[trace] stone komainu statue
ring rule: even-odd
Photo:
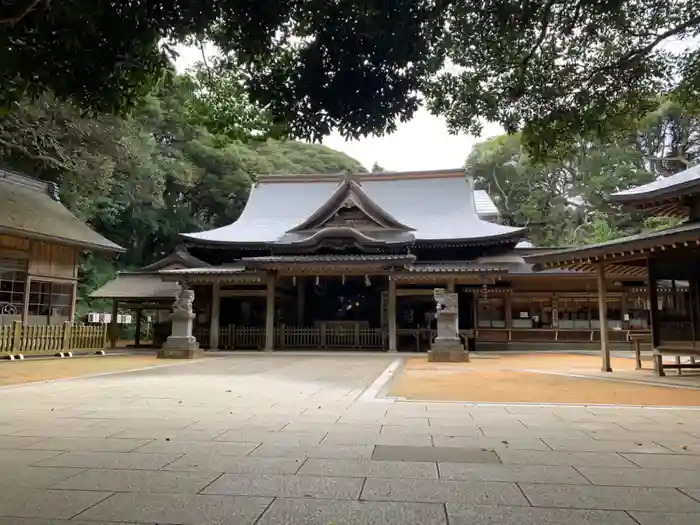
[[[451,293],[446,293],[444,289],[435,289],[434,294],[434,299],[436,303],[436,315],[439,316],[444,313],[447,314],[453,314],[457,313],[457,294]]]
[[[192,314],[193,312],[194,291],[187,288],[181,284],[180,284],[178,293],[177,293],[173,307],[173,313],[183,313]]]

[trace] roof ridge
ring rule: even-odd
[[[58,187],[56,183],[44,180],[2,167],[0,167],[0,181],[4,181],[13,184],[25,187],[32,190],[44,192],[46,194],[54,200],[59,201],[58,194]]]
[[[465,177],[466,173],[465,168],[456,168],[454,169],[424,170],[373,172],[348,172],[305,174],[261,174],[256,177],[256,184],[285,183],[301,183],[341,181],[350,174],[356,181],[377,180],[408,180],[438,178]]]

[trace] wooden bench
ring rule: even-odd
[[[682,369],[700,369],[700,363],[696,363],[695,358],[700,356],[700,342],[673,342],[663,343],[653,349],[654,367],[655,373],[660,376],[665,376],[665,369],[677,369],[680,376]],[[663,364],[663,358],[666,354],[667,355],[676,357],[676,364]],[[681,363],[680,357],[691,357],[691,363]]]
[[[635,355],[635,360],[636,364],[635,369],[639,370],[643,369],[642,365],[641,356],[641,347],[642,343],[651,343],[651,335],[649,331],[629,331],[627,335],[627,339],[632,344]]]

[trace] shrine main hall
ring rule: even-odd
[[[535,248],[527,242],[525,229],[502,225],[496,205],[484,190],[475,190],[472,178],[463,169],[416,172],[325,175],[270,175],[258,177],[241,217],[232,224],[207,231],[181,234],[184,248],[139,271],[123,272],[91,296],[114,300],[115,313],[127,309],[136,313],[138,346],[145,312],[154,324],[153,342],[157,347],[168,335],[170,306],[180,283],[194,291],[194,332],[201,347],[211,349],[359,349],[393,351],[426,351],[435,333],[435,287],[458,294],[459,335],[469,349],[531,348],[533,343],[564,343],[585,348],[600,348],[599,279],[606,279],[607,332],[610,344],[625,344],[631,331],[648,329],[646,274],[644,268],[603,276],[574,269],[553,268],[537,271],[524,259],[553,249]],[[668,312],[677,306],[683,290],[671,285],[657,291]]]

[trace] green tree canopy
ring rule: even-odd
[[[104,235],[127,249],[116,264],[107,263],[94,255],[88,255],[81,267],[81,297],[113,276],[115,268],[138,268],[167,255],[180,243],[179,234],[230,224],[237,218],[245,205],[252,181],[260,173],[339,173],[364,170],[360,163],[344,154],[323,146],[291,141],[252,140],[249,133],[245,141],[210,132],[191,112],[193,95],[189,77],[174,77],[159,83],[127,120],[108,115],[88,115],[48,94],[35,99],[24,99],[0,120],[0,164],[60,184],[61,200],[75,213]]]
[[[604,143],[579,140],[567,155],[545,162],[534,162],[523,146],[521,135],[505,135],[477,144],[467,159],[467,168],[474,175],[476,186],[487,190],[495,201],[505,222],[512,225],[528,227],[531,239],[535,244],[547,246],[600,242],[644,230],[659,228],[674,223],[656,218],[647,219],[619,208],[609,201],[610,194],[686,168],[687,162],[693,162],[698,155],[700,123],[693,113],[673,103],[661,102],[656,109],[641,119],[635,129],[611,142]],[[679,161],[677,153],[682,145],[682,157]]]
[[[222,100],[222,89],[247,92],[250,103],[271,117],[271,133],[317,140],[337,128],[346,138],[390,131],[413,115],[423,99],[434,113],[445,115],[452,130],[478,132],[484,119],[502,124],[508,132],[523,131],[522,142],[536,158],[575,146],[577,137],[607,137],[655,107],[657,95],[666,94],[683,103],[697,102],[700,81],[700,56],[693,40],[700,30],[700,18],[695,0],[648,1],[634,0],[486,0],[479,2],[448,0],[387,1],[303,0],[159,0],[118,2],[78,0],[13,0],[0,6],[0,106],[49,92],[87,108],[114,111],[132,107],[154,87],[171,57],[171,44],[204,39],[216,44],[223,57],[210,67],[230,73],[200,92],[208,110],[200,116],[219,134],[240,128]]]

